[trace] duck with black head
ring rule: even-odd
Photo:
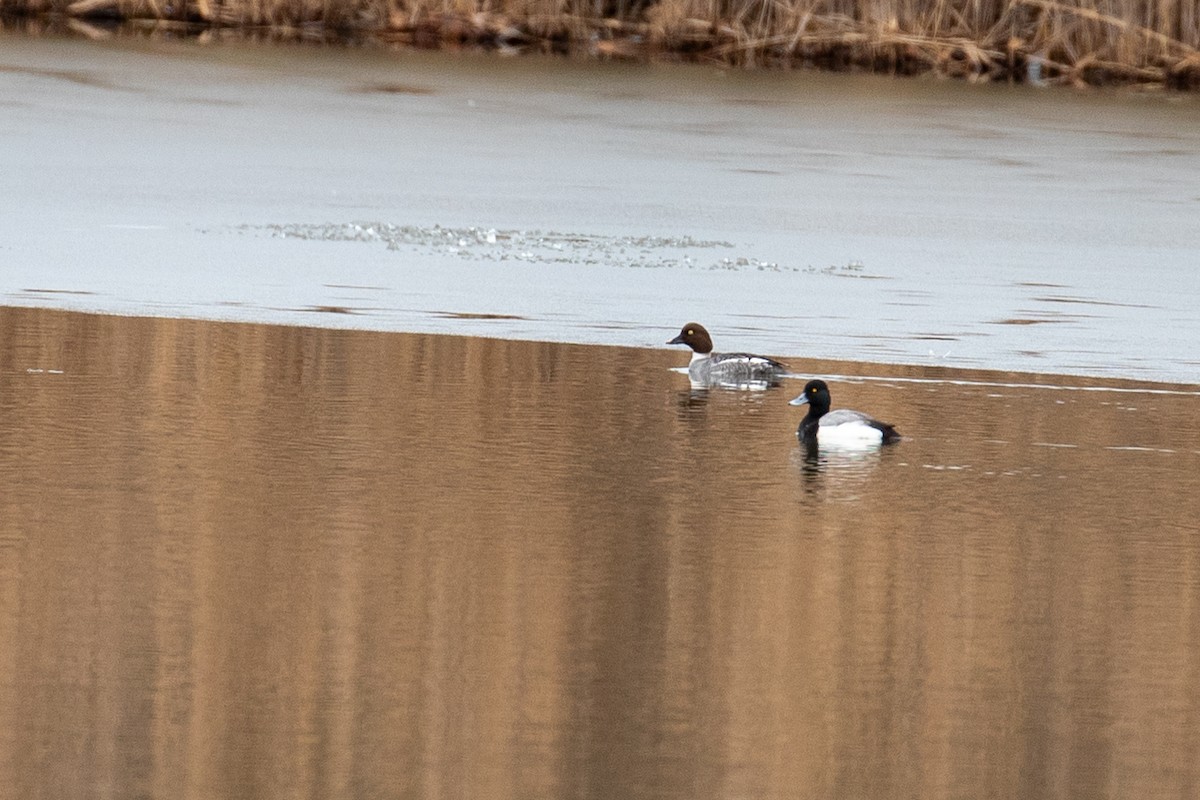
[[[823,380],[816,379],[807,383],[802,394],[790,401],[790,405],[809,405],[808,412],[799,425],[797,435],[801,442],[807,446],[868,447],[897,442],[902,438],[893,425],[882,422],[862,412],[846,409],[830,410],[831,398],[828,386]]]
[[[681,329],[680,333],[666,344],[686,344],[693,352],[688,368],[688,374],[693,383],[709,386],[734,386],[756,388],[764,388],[778,385],[781,378],[788,374],[788,367],[780,362],[763,356],[746,353],[714,353],[712,339],[708,331],[699,323],[689,322]]]

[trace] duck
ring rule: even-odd
[[[833,446],[868,446],[894,443],[902,438],[893,425],[882,422],[862,412],[845,409],[830,411],[831,398],[828,386],[823,380],[815,379],[807,382],[801,395],[790,401],[790,405],[809,405],[808,413],[799,424],[797,435],[801,442],[810,446],[821,444]]]
[[[689,377],[695,383],[705,385],[729,385],[763,387],[778,385],[780,379],[788,373],[788,367],[781,362],[762,356],[745,353],[714,353],[712,339],[705,327],[695,322],[690,322],[683,326],[679,334],[666,344],[686,344],[693,352],[688,368]]]

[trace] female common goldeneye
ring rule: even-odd
[[[688,374],[693,382],[707,385],[774,386],[789,370],[783,363],[761,356],[744,353],[713,353],[712,339],[704,327],[696,322],[684,325],[679,335],[666,344],[686,344],[692,349],[693,355],[688,367]]]
[[[831,399],[828,387],[823,380],[811,380],[805,386],[802,394],[790,401],[790,405],[809,405],[809,410],[798,427],[797,434],[802,443],[812,446],[817,444],[849,446],[864,446],[896,442],[902,438],[892,425],[881,422],[861,412],[842,409],[830,412]]]

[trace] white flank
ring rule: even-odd
[[[883,436],[881,430],[860,422],[852,422],[833,425],[819,425],[817,436],[819,445],[839,447],[866,447],[881,444]]]

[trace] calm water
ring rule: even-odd
[[[109,316],[0,308],[0,796],[18,798],[795,798],[1194,798],[1200,791],[1200,404],[1195,386],[1158,394],[1082,379],[794,361],[806,374],[863,374],[888,380],[833,382],[835,404],[871,409],[909,437],[881,454],[806,462],[793,437],[799,414],[786,404],[799,382],[765,393],[690,393],[676,352]]]

